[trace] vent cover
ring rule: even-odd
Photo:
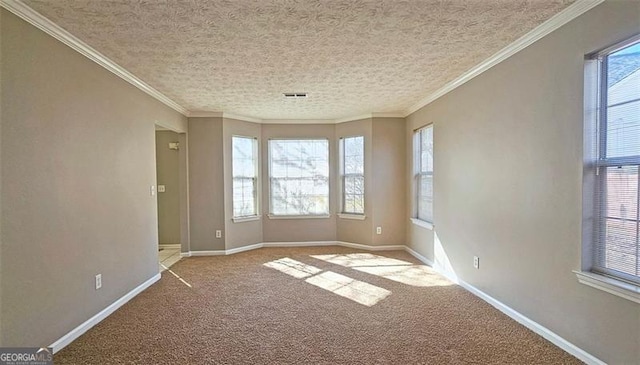
[[[307,98],[307,93],[285,93],[283,94],[285,98]]]

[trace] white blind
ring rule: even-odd
[[[342,160],[341,162],[342,178],[342,209],[343,213],[356,214],[364,214],[364,188],[364,136],[358,136],[356,137],[348,137],[342,138],[340,147]]]
[[[417,199],[417,218],[429,222],[433,223],[433,124],[418,130],[414,133],[415,163],[415,179]]]
[[[329,141],[325,139],[291,140],[285,140],[271,139],[269,143],[270,169],[270,212],[275,215],[324,215],[329,214]]]
[[[640,44],[634,44],[611,53],[599,56],[600,68],[600,105],[599,112],[597,173],[595,194],[596,204],[593,256],[593,270],[635,283],[640,283],[639,200],[640,185],[639,181],[640,151]]]
[[[232,164],[233,186],[233,217],[244,217],[257,215],[257,143],[256,138],[238,137],[234,136],[232,139]]]

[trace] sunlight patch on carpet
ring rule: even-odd
[[[287,257],[265,263],[263,265],[270,268],[277,270],[286,274],[300,279],[309,277],[318,273],[322,270],[310,265],[305,264]]]
[[[414,265],[410,266],[389,266],[367,267],[357,267],[353,269],[371,274],[408,285],[420,287],[447,286],[453,285],[453,283],[444,277],[433,271],[430,267],[423,265]]]
[[[309,255],[311,257],[338,265],[381,277],[408,285],[420,287],[445,286],[453,285],[453,283],[433,270],[430,266],[413,264],[409,262],[368,253],[354,253],[352,254]]]
[[[390,266],[409,265],[413,265],[412,263],[392,258],[366,253],[355,253],[351,254],[343,254],[321,255],[310,255],[311,257],[334,264],[346,267],[375,266]]]
[[[192,285],[190,284],[181,277],[164,265],[162,264],[160,264],[166,271],[170,273],[174,276],[181,282],[190,288],[192,288]]]
[[[391,291],[341,275],[330,271],[327,271],[309,278],[305,280],[306,282],[361,304],[369,307],[374,305],[391,294]]]

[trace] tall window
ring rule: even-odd
[[[238,218],[254,216],[258,216],[257,197],[257,139],[253,138],[233,136],[232,139],[232,154],[233,198],[233,217]]]
[[[601,273],[638,284],[640,280],[639,204],[640,194],[639,172],[640,164],[640,40],[626,44],[597,54],[594,58],[599,78],[599,86],[597,116],[597,126],[594,130],[596,145],[595,159],[594,220],[592,270]]]
[[[270,212],[274,215],[290,216],[329,215],[329,144],[327,139],[273,139],[269,141],[270,177]]]
[[[349,214],[364,214],[364,136],[358,136],[356,137],[346,137],[340,139],[340,144],[342,199],[342,212]]]
[[[414,161],[415,173],[414,178],[415,182],[416,202],[417,207],[416,212],[416,217],[420,220],[433,223],[433,126],[429,125],[414,132],[414,148],[415,154]]]

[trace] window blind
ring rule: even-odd
[[[243,217],[254,216],[258,214],[257,209],[257,141],[255,138],[241,137],[234,136],[232,139],[232,163],[233,185],[233,217]]]
[[[596,218],[593,240],[594,241],[592,270],[634,283],[640,283],[640,222],[639,218],[640,194],[639,172],[640,166],[640,44],[636,43],[606,54],[598,54],[600,93],[599,108],[598,112],[596,178],[595,196]]]
[[[364,214],[364,154],[364,136],[358,136],[356,137],[349,137],[341,138],[340,148],[341,156],[342,188],[342,212],[350,214]]]
[[[414,161],[416,171],[414,177],[416,189],[417,210],[416,217],[421,220],[432,223],[433,221],[433,124],[416,131],[414,135],[415,156]]]

